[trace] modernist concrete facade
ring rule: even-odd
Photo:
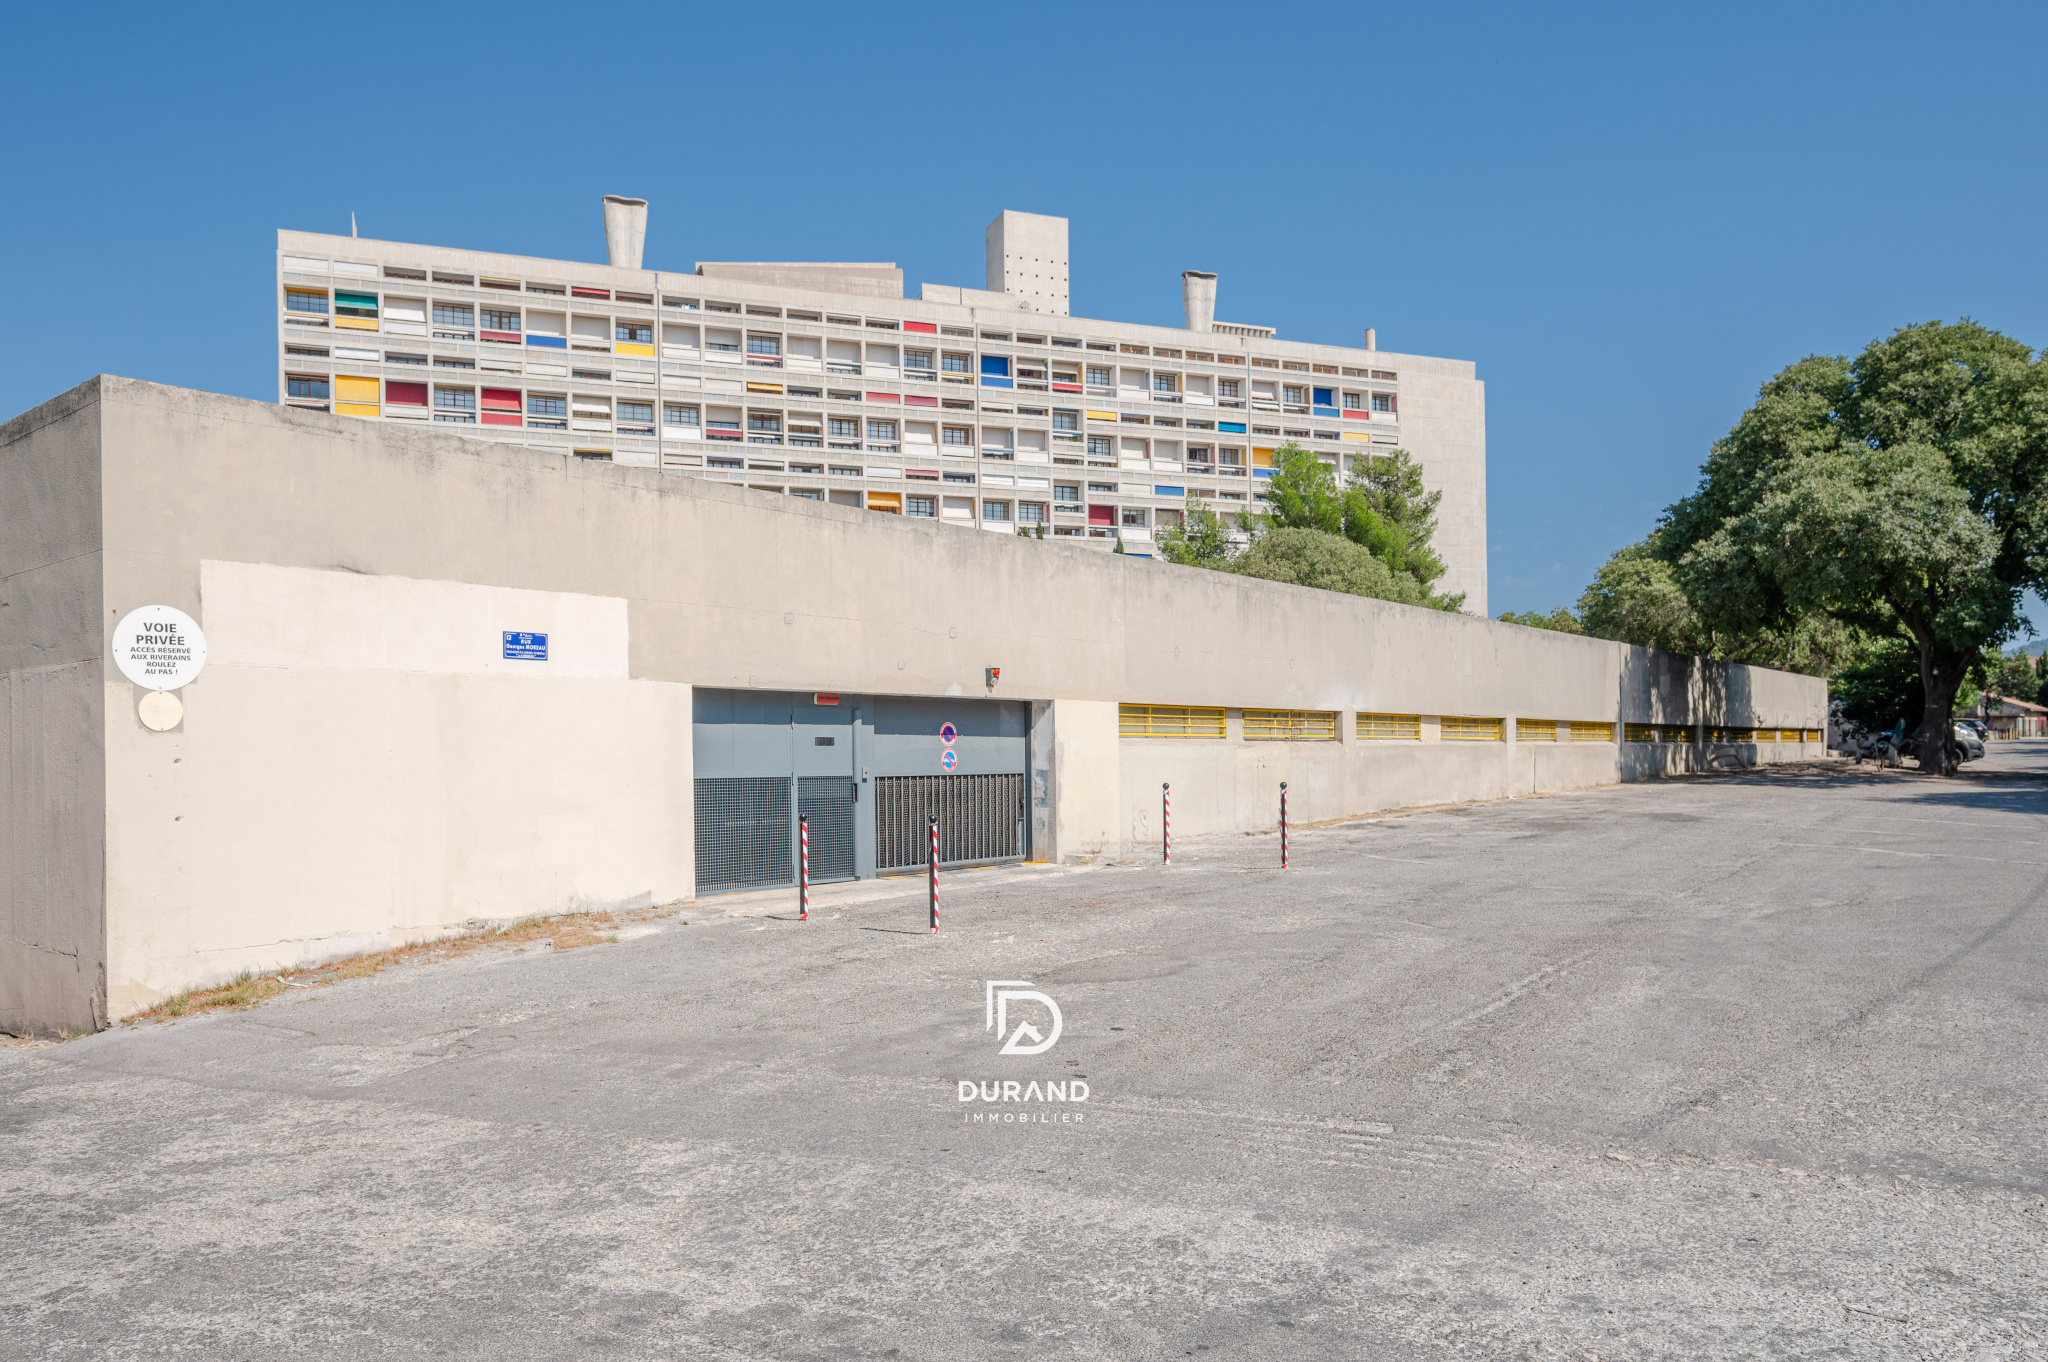
[[[1484,389],[1471,362],[1375,350],[1278,338],[1269,327],[1215,321],[1216,276],[1186,271],[1182,329],[1071,317],[1067,219],[1006,210],[986,229],[986,288],[923,285],[919,299],[905,299],[902,272],[891,263],[699,262],[693,274],[640,268],[645,204],[606,200],[611,264],[597,265],[293,231],[277,234],[278,401],[386,424],[437,424],[481,438],[708,478],[789,496],[1015,533],[1019,528],[1147,558],[1159,530],[1201,502],[1229,516],[1257,510],[1274,449],[1291,440],[1337,467],[1405,448],[1442,499],[1435,544],[1448,566],[1442,590],[1466,593],[1465,610],[1487,613]],[[1176,287],[1175,273],[1161,270],[1161,293]]]
[[[448,932],[474,920],[689,898],[695,889],[693,695],[846,692],[964,704],[994,694],[1029,711],[1030,856],[1068,860],[1156,845],[1159,783],[1172,781],[1182,835],[1271,827],[1280,780],[1303,823],[1398,806],[1592,786],[1715,759],[1767,761],[1820,754],[1826,687],[1812,678],[1670,657],[1621,645],[780,496],[642,469],[103,376],[0,427],[0,1008],[0,1030],[89,1029],[192,985]],[[183,609],[207,632],[208,665],[181,693],[182,722],[156,732],[137,717],[141,692],[110,665],[109,637],[122,615],[150,603]],[[507,629],[548,633],[547,659],[512,661]]]

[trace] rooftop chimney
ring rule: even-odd
[[[1189,270],[1182,273],[1182,281],[1186,329],[1194,332],[1209,333],[1213,327],[1218,275],[1214,273]]]
[[[1364,334],[1364,350],[1369,351],[1376,351],[1376,329],[1367,327]]]
[[[602,200],[609,265],[637,270],[641,268],[647,215],[647,200],[608,195]]]

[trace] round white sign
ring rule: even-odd
[[[143,725],[153,731],[164,732],[176,727],[183,717],[182,703],[174,693],[163,691],[152,691],[143,696],[138,707],[138,716]]]
[[[197,623],[175,607],[152,605],[133,610],[116,625],[112,644],[115,661],[122,674],[137,685],[156,691],[177,690],[193,681],[206,663],[206,641]]]

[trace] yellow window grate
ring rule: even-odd
[[[1243,713],[1243,736],[1247,740],[1337,741],[1337,712],[1284,710],[1246,709]]]
[[[1686,725],[1663,725],[1659,727],[1660,741],[1668,743],[1689,744],[1695,740],[1693,727]]]
[[[1625,725],[1625,741],[1631,743],[1655,743],[1658,739],[1657,730],[1654,725],[1631,723]]]
[[[1357,733],[1360,740],[1420,740],[1420,715],[1408,715],[1359,712],[1357,716]]]
[[[1803,741],[1808,742],[1819,742],[1821,737],[1820,730],[1802,730],[1803,737]]]
[[[1558,737],[1558,722],[1553,720],[1526,719],[1518,718],[1516,722],[1516,733],[1517,741],[1556,741]]]
[[[1614,738],[1612,724],[1577,721],[1571,721],[1569,727],[1570,739],[1575,742],[1612,742]],[[1648,738],[1633,738],[1629,741],[1648,741]],[[1638,725],[1631,728],[1643,727]]]
[[[1454,716],[1446,716],[1441,719],[1441,738],[1445,741],[1505,741],[1505,720],[1498,718],[1485,718]]]
[[[1124,704],[1119,707],[1120,736],[1132,738],[1207,738],[1222,739],[1227,735],[1224,708],[1158,705]]]

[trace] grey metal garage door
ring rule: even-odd
[[[880,871],[926,866],[929,858],[929,815],[938,814],[940,822],[939,865],[959,865],[1020,858],[1026,853],[1024,775],[1008,774],[881,777],[876,782],[876,864]]]

